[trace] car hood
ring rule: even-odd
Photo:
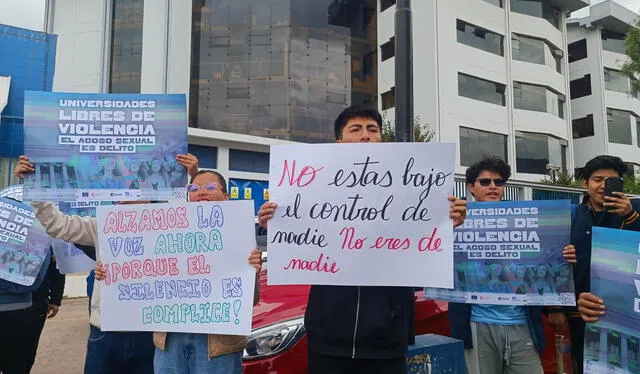
[[[298,318],[304,316],[306,308],[310,286],[306,285],[283,285],[271,286],[267,285],[267,272],[263,270],[259,273],[260,289],[260,299],[258,304],[254,306],[252,328],[255,329],[292,319]]]

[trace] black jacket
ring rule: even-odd
[[[40,286],[32,295],[32,306],[35,308],[45,305],[55,305],[60,306],[64,291],[65,283],[65,275],[60,273],[52,256],[51,261],[49,262],[47,271],[44,279]]]
[[[397,358],[405,355],[408,345],[414,343],[414,289],[405,287],[312,286],[305,316],[305,324],[309,349],[318,353],[331,356],[371,359]]]
[[[581,204],[576,207],[575,212],[572,218],[571,233],[571,244],[575,245],[577,261],[573,268],[574,281],[575,285],[576,300],[582,292],[590,292],[590,274],[592,247],[592,230],[593,226],[608,228],[640,231],[640,218],[636,212],[640,212],[640,201],[632,200],[633,211],[624,218],[617,215],[604,212],[595,212],[588,203],[588,196],[586,196]],[[564,310],[573,316],[577,315],[577,308],[571,307]],[[601,297],[607,295],[598,295]]]

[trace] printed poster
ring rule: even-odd
[[[33,284],[48,253],[51,240],[36,218],[31,206],[11,199],[0,197],[0,278],[13,283],[28,286]]]
[[[589,374],[611,373],[622,374],[634,374],[640,371],[640,232],[594,227],[592,239],[591,278],[591,292],[604,300],[606,308],[605,313],[596,323],[587,323],[585,332],[584,351],[584,373]]]
[[[74,93],[61,93],[26,91],[25,96],[25,153],[35,165],[35,172],[28,175],[24,182],[24,201],[107,201],[184,199],[188,171],[175,160],[175,155],[187,153],[187,123],[185,95],[94,94]]]
[[[575,300],[572,267],[563,257],[563,250],[570,240],[570,202],[566,200],[547,201],[525,201],[511,202],[469,203],[466,219],[463,225],[454,230],[454,289],[443,289],[425,288],[425,297],[462,303],[513,305],[575,305]]]
[[[250,251],[256,247],[252,201],[225,201],[221,202],[179,202],[160,204],[135,204],[97,207],[100,258],[107,270],[106,279],[100,283],[102,323],[102,331],[159,331],[216,334],[250,335],[251,329],[256,270],[246,262]]]
[[[274,216],[269,223],[267,246],[269,250],[269,284],[292,284],[374,286],[424,286],[453,287],[453,257],[452,222],[449,218],[450,203],[447,198],[453,190],[454,176],[455,145],[437,143],[385,144],[309,144],[279,145],[271,147],[269,185],[270,201],[279,204]]]
[[[56,260],[56,264],[59,271],[63,274],[82,273],[90,271],[94,268],[95,261],[90,258],[73,244],[65,242],[56,238],[53,242],[53,249]],[[102,202],[92,201],[84,202],[60,202],[59,207],[60,211],[68,215],[72,215],[96,217],[96,207],[102,205],[111,205],[111,202]]]

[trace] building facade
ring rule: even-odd
[[[594,154],[608,154],[620,157],[628,164],[629,175],[640,176],[640,101],[637,94],[631,95],[631,80],[619,70],[628,59],[625,53],[624,37],[628,30],[635,25],[638,15],[630,10],[612,1],[606,1],[590,7],[590,13],[580,18],[575,18],[568,21],[568,51],[571,82],[572,133],[575,159],[575,168],[579,171]]]
[[[506,160],[512,165],[515,180],[538,182],[551,170],[568,171],[573,170],[573,160],[571,132],[567,52],[567,33],[564,21],[568,13],[588,5],[589,1],[449,0],[413,1],[414,75],[415,110],[418,122],[435,130],[437,141],[453,142],[458,145],[456,172],[463,173],[468,166],[484,155],[496,155]],[[378,17],[378,39],[381,47],[379,77],[380,104],[387,118],[394,118],[394,24],[395,0],[382,0]]]
[[[24,152],[23,133],[24,111],[24,94],[25,90],[46,91],[51,91],[55,67],[56,45],[57,36],[49,34],[0,24],[0,50],[2,55],[0,59],[0,189],[17,182],[13,174],[13,169],[16,163],[16,159]]]

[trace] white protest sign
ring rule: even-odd
[[[249,252],[256,247],[252,201],[225,201],[218,202],[118,205],[97,207],[100,258],[107,270],[107,278],[100,284],[102,331],[157,331],[244,335],[250,335],[256,270],[247,263]]]
[[[279,204],[274,216],[269,222],[268,232],[269,268],[268,284],[310,284],[376,286],[435,286],[445,288],[453,288],[453,272],[452,223],[449,217],[450,202],[446,199],[453,192],[455,145],[434,143],[347,144],[281,145],[271,147],[270,162],[270,201]]]
[[[53,250],[58,270],[63,274],[81,273],[88,272],[94,268],[95,261],[90,258],[72,244],[57,239],[52,242]]]

